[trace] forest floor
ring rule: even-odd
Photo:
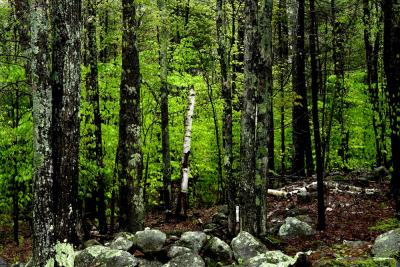
[[[327,259],[341,257],[358,257],[369,255],[372,243],[378,235],[400,225],[392,219],[394,214],[394,204],[389,197],[389,183],[385,181],[376,182],[363,180],[360,186],[358,177],[348,176],[342,182],[348,185],[353,185],[376,190],[375,194],[369,195],[362,193],[354,193],[344,190],[327,190],[326,199],[327,211],[326,215],[327,227],[325,231],[317,231],[315,236],[282,240],[272,233],[268,247],[270,249],[279,249],[289,255],[293,255],[300,251],[313,251],[309,260],[314,261],[322,258]],[[287,198],[268,196],[269,221],[271,228],[276,224],[283,222],[286,217],[295,216],[306,216],[315,230],[317,215],[317,203],[315,197],[305,202],[295,195]],[[198,208],[190,211],[188,220],[181,222],[172,221],[166,223],[164,214],[160,212],[153,212],[148,214],[146,220],[146,226],[159,229],[169,234],[179,234],[186,231],[202,230],[204,225],[212,221],[212,217],[218,210],[218,206],[204,208]],[[21,224],[21,232],[20,245],[14,244],[12,236],[12,224],[0,219],[0,257],[7,262],[27,262],[31,253],[31,234],[27,225]],[[312,182],[311,180],[291,183],[290,187],[299,186]],[[355,244],[347,241],[363,241]]]

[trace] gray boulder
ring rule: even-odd
[[[110,247],[111,249],[115,249],[119,250],[128,251],[131,249],[134,244],[132,241],[125,236],[120,235],[120,236],[115,237],[113,241],[111,242]]]
[[[161,262],[157,261],[152,261],[144,259],[138,259],[139,262],[138,267],[161,267],[163,264]]]
[[[145,253],[150,252],[157,252],[161,250],[166,240],[166,234],[158,230],[151,230],[147,228],[143,231],[138,231],[135,235],[135,242],[138,247]]]
[[[76,255],[74,263],[74,267],[86,267],[90,266],[107,267],[112,267],[116,266],[121,267],[136,267],[139,262],[134,256],[127,252],[121,250],[111,249],[107,247],[95,245],[87,248],[82,251]]]
[[[400,252],[400,228],[393,230],[380,235],[376,239],[372,248],[372,252],[374,256],[379,257],[391,257]]]
[[[227,215],[226,215],[223,213],[217,213],[212,216],[212,222],[215,224],[222,226],[227,226],[228,224],[228,219]]]
[[[261,254],[258,255],[245,261],[244,266],[249,267],[286,267],[290,266],[295,263],[295,259],[282,253],[281,251],[268,251],[268,252]]]
[[[184,247],[174,245],[172,246],[171,246],[167,254],[168,257],[170,258],[174,258],[178,256],[180,256],[184,254],[192,252],[191,251],[191,249]]]
[[[93,266],[106,267],[116,267],[114,266],[123,267],[136,267],[139,263],[138,259],[137,259],[131,254],[125,251],[112,249],[110,249],[106,251],[97,256],[92,264]]]
[[[83,247],[86,248],[97,245],[103,245],[100,242],[94,239],[90,239],[88,240],[83,243]]]
[[[279,231],[279,236],[288,238],[292,238],[302,236],[307,236],[312,235],[315,233],[311,226],[308,224],[299,220],[299,219],[292,217],[288,217],[280,228]]]
[[[195,253],[198,253],[207,241],[207,236],[204,232],[194,231],[189,231],[191,232],[187,232],[183,233],[179,241],[176,242],[176,245],[186,247],[190,249]]]
[[[198,255],[194,253],[190,252],[192,253],[187,253],[179,256],[172,259],[166,264],[163,265],[163,267],[205,267],[205,263],[202,258]]]
[[[267,249],[266,248],[264,244],[263,244],[249,233],[244,231],[242,231],[231,241],[231,245],[233,252],[234,255],[237,260],[241,259],[243,260],[247,260],[260,254],[265,253]]]
[[[99,255],[109,250],[111,250],[107,247],[102,246],[98,245],[96,245],[87,248],[82,251],[78,254],[77,254],[75,258],[74,265],[76,267],[85,267],[90,266]]]
[[[232,259],[233,255],[233,253],[229,245],[225,242],[217,237],[214,237],[209,240],[204,249],[204,254],[214,260],[220,262],[228,262]]]

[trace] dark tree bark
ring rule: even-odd
[[[363,10],[364,40],[366,56],[367,78],[367,83],[369,99],[372,106],[372,123],[375,137],[376,153],[376,162],[377,166],[385,165],[385,158],[383,154],[384,148],[384,138],[382,138],[382,128],[385,128],[384,117],[381,106],[381,102],[379,96],[379,86],[378,67],[380,44],[380,29],[379,25],[377,26],[378,30],[376,34],[374,43],[371,39],[372,38],[371,11],[370,0],[363,0]]]
[[[167,81],[168,69],[168,61],[167,57],[168,53],[168,41],[167,16],[168,16],[164,0],[159,0],[158,4],[161,14],[161,21],[159,37],[159,43],[160,47],[159,52],[160,77],[161,83],[161,89],[160,87],[161,95],[160,105],[161,107],[161,120],[162,142],[163,170],[163,188],[161,196],[164,206],[166,213],[168,213],[172,210],[171,203],[171,164],[170,153],[169,130],[169,108],[168,99],[169,93]]]
[[[235,182],[232,173],[233,150],[232,129],[232,87],[230,83],[228,75],[229,65],[229,52],[226,46],[226,38],[224,30],[226,22],[225,19],[225,4],[224,0],[217,0],[217,19],[216,23],[217,29],[217,37],[219,61],[221,73],[221,90],[224,101],[223,126],[222,133],[223,131],[223,149],[224,153],[223,166],[224,171],[223,182],[227,188],[226,193],[226,201],[228,205],[228,230],[230,234],[234,235],[236,226],[235,217],[236,195]],[[232,21],[233,25],[232,34],[232,39],[236,33],[234,31],[236,22]],[[233,45],[234,40],[232,41],[231,45]]]
[[[14,10],[16,22],[16,38],[19,42],[14,44],[16,45],[15,51],[18,51],[17,46],[19,45],[21,49],[20,49],[23,56],[27,56],[30,46],[30,27],[29,20],[30,8],[28,0],[14,0]],[[19,218],[20,214],[19,205],[19,199],[20,185],[17,180],[18,172],[18,159],[15,155],[13,161],[14,169],[14,173],[12,177],[12,187],[13,217],[13,223],[14,241],[19,245]],[[19,127],[20,121],[20,114],[19,107],[21,95],[20,90],[22,89],[17,88],[15,95],[15,102],[13,99],[12,111],[11,109],[13,126],[14,130]],[[25,65],[25,76],[28,84],[31,78],[30,71],[31,67],[29,62],[30,61],[26,60]],[[14,141],[14,144],[17,145],[19,143],[17,137]]]
[[[384,67],[386,75],[387,83],[388,102],[389,102],[391,130],[392,162],[393,168],[391,186],[396,203],[396,216],[400,218],[400,200],[399,196],[400,184],[400,138],[399,134],[400,124],[399,118],[400,114],[400,2],[396,0],[386,0],[383,2],[384,20]]]
[[[33,225],[32,266],[44,266],[48,260],[53,256],[53,247],[55,242],[54,233],[55,227],[54,223],[53,204],[53,168],[51,139],[52,107],[52,92],[50,84],[49,55],[49,51],[48,42],[50,25],[48,15],[48,6],[46,0],[32,0],[31,19],[32,69],[33,122],[34,128],[33,143],[34,147],[33,164]]]
[[[99,223],[99,229],[101,234],[107,233],[106,207],[105,198],[105,182],[103,172],[104,165],[103,160],[102,131],[102,122],[100,108],[100,100],[98,78],[98,54],[96,40],[96,8],[94,0],[88,0],[87,5],[87,9],[88,17],[86,23],[86,27],[88,43],[88,62],[90,70],[86,78],[86,87],[88,98],[93,116],[90,116],[90,123],[94,125],[94,131],[89,129],[89,138],[91,138],[90,142],[94,148],[94,154],[89,155],[90,159],[96,162],[97,170],[95,179],[97,183],[97,188],[95,189],[95,205],[97,205],[97,216]]]
[[[281,147],[281,173],[283,176],[286,172],[286,163],[285,165],[286,157],[285,130],[285,89],[286,77],[289,73],[287,69],[289,68],[288,61],[289,50],[288,47],[288,38],[289,34],[288,27],[288,18],[287,13],[286,0],[279,0],[278,5],[278,37],[279,75],[279,88],[281,101],[280,112]]]
[[[349,131],[345,128],[344,103],[345,94],[344,79],[344,51],[343,26],[341,22],[337,20],[336,16],[337,12],[336,0],[331,0],[332,23],[333,27],[332,35],[333,37],[333,43],[332,41],[333,49],[332,54],[334,65],[334,73],[336,77],[335,88],[335,93],[338,99],[333,100],[338,102],[337,116],[340,127],[341,145],[338,152],[342,159],[343,166],[346,167],[348,156],[348,141]]]
[[[135,232],[143,229],[144,219],[144,209],[142,179],[143,162],[140,141],[141,114],[140,107],[140,77],[139,54],[136,45],[136,36],[135,32],[136,18],[136,5],[134,0],[122,0],[123,26],[122,49],[122,73],[120,89],[120,101],[119,142],[117,155],[118,159],[119,195],[119,205],[120,211],[119,218],[120,228],[134,233]]]
[[[309,38],[310,40],[311,71],[312,102],[313,127],[314,129],[314,138],[316,157],[317,177],[318,199],[318,219],[317,230],[325,230],[325,211],[324,194],[323,171],[323,160],[321,150],[321,141],[319,121],[318,108],[318,100],[319,90],[318,73],[317,58],[318,56],[316,46],[316,42],[318,31],[318,26],[315,11],[315,4],[314,0],[310,0],[310,17],[311,21],[310,34]]]
[[[269,161],[273,158],[274,153],[269,150],[274,149],[274,137],[272,103],[272,7],[273,3],[272,0],[262,0],[259,7],[258,16],[259,53],[259,62],[257,72],[257,81],[256,112],[257,116],[256,120],[256,156],[255,201],[257,212],[257,229],[256,234],[263,235],[267,233],[267,206],[266,199],[267,185],[270,167],[273,167],[274,163]]]
[[[239,208],[241,230],[247,231],[256,235],[263,235],[266,231],[266,196],[268,169],[267,116],[269,105],[271,99],[268,94],[271,92],[269,86],[272,86],[272,53],[271,49],[272,45],[271,19],[272,11],[272,1],[262,1],[258,10],[258,4],[256,0],[247,0],[245,3],[245,57],[244,72],[245,76],[241,124],[241,144],[240,148],[241,156],[241,178],[239,186]]]
[[[80,129],[79,109],[80,105],[80,39],[81,1],[53,0],[51,5],[52,31],[52,88],[53,102],[52,111],[53,115],[52,136],[53,160],[54,166],[53,181],[55,218],[56,222],[55,227],[56,240],[64,241],[66,240],[71,243],[77,243],[77,236],[75,228],[77,220],[78,178],[79,172],[79,151]]]
[[[307,99],[307,93],[305,83],[305,66],[304,33],[304,0],[298,0],[295,50],[293,73],[293,88],[296,95],[294,100],[292,117],[293,115],[293,148],[294,152],[293,157],[292,174],[300,176],[305,176],[305,170],[307,167],[307,175],[311,175],[313,168],[311,148],[310,126],[309,121]],[[307,163],[305,166],[305,160]]]
[[[110,48],[108,44],[105,41],[109,31],[109,11],[107,7],[100,16],[100,24],[102,28],[102,30],[100,34],[100,43],[102,46],[102,48],[99,53],[99,59],[102,63],[108,62],[110,55]],[[105,3],[108,4],[108,0],[105,0]]]
[[[256,112],[257,76],[258,60],[258,45],[259,40],[258,36],[257,13],[257,0],[245,0],[245,19],[244,23],[245,31],[244,45],[245,53],[244,60],[245,58],[244,71],[245,75],[242,112],[241,117],[241,143],[240,147],[241,161],[241,179],[239,184],[240,224],[241,230],[247,231],[254,234],[258,232],[257,221],[257,212],[255,202],[255,187],[256,165],[256,151],[255,126],[256,120],[255,116]]]

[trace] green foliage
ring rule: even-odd
[[[370,231],[385,232],[395,229],[400,228],[400,222],[398,219],[394,218],[389,218],[391,219],[382,220],[377,222],[374,226],[370,227],[369,228]]]

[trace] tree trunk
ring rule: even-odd
[[[56,222],[55,226],[56,240],[66,241],[73,243],[77,243],[77,237],[75,228],[77,217],[79,162],[80,118],[79,119],[80,97],[80,21],[81,1],[55,0],[51,4],[52,32],[53,36],[52,51],[52,86],[53,102],[52,113],[53,111],[52,141],[54,169],[54,195],[55,218]]]
[[[289,53],[288,46],[288,18],[287,13],[286,0],[279,0],[278,5],[278,51],[279,61],[279,86],[281,102],[280,111],[281,149],[281,173],[283,176],[286,172],[286,166],[285,162],[286,160],[285,129],[285,91],[286,77],[288,74],[288,57]]]
[[[331,0],[332,23],[333,27],[333,33],[332,31],[333,40],[332,44],[333,46],[333,50],[332,54],[334,65],[334,73],[336,77],[335,88],[338,99],[338,106],[337,115],[339,122],[340,127],[341,145],[339,149],[338,153],[342,159],[343,167],[346,167],[348,158],[348,135],[349,133],[345,126],[344,105],[345,90],[344,85],[344,53],[343,26],[340,21],[338,21],[336,17],[337,11],[336,2],[335,0]]]
[[[139,55],[136,45],[136,36],[135,32],[136,18],[136,5],[134,0],[122,0],[123,26],[122,49],[122,72],[120,90],[120,109],[118,157],[119,197],[119,206],[120,210],[119,219],[121,230],[127,230],[134,233],[143,229],[144,219],[143,186],[142,188],[142,169],[143,163],[140,136],[141,119],[140,114],[140,78]]]
[[[168,16],[164,0],[159,0],[158,4],[161,14],[161,21],[159,38],[160,52],[159,62],[160,66],[161,94],[161,99],[160,103],[161,107],[161,120],[162,142],[163,170],[163,183],[162,200],[164,204],[164,208],[167,214],[172,209],[171,204],[171,167],[169,133],[169,108],[168,99],[169,93],[167,81],[168,69],[168,62],[167,58],[168,50],[168,41],[167,16]]]
[[[224,155],[223,164],[224,173],[223,182],[227,188],[226,193],[226,202],[228,205],[228,232],[234,236],[236,224],[235,220],[236,200],[236,185],[232,173],[233,150],[232,129],[233,125],[232,116],[232,95],[233,79],[236,79],[236,75],[232,73],[232,83],[230,86],[228,75],[230,54],[226,47],[226,38],[224,29],[226,24],[225,17],[225,4],[224,0],[217,0],[217,19],[216,23],[217,27],[217,35],[218,51],[221,74],[221,90],[224,101],[223,121],[222,125],[223,151]],[[235,39],[235,22],[233,17],[232,20],[232,34],[231,47],[233,46]]]
[[[107,233],[106,209],[105,198],[105,183],[103,171],[104,166],[103,161],[102,132],[102,122],[100,108],[100,101],[98,79],[98,54],[96,40],[96,9],[94,0],[88,0],[87,7],[88,16],[86,24],[87,37],[88,41],[88,61],[90,68],[90,70],[86,78],[86,88],[89,102],[92,109],[92,114],[90,123],[94,124],[94,133],[89,133],[89,138],[92,138],[91,143],[94,143],[95,151],[94,156],[89,156],[96,162],[97,170],[95,179],[97,182],[96,197],[97,195],[97,215],[99,223],[99,229],[101,234]]]
[[[196,94],[193,86],[191,86],[189,90],[187,111],[185,121],[184,129],[184,134],[183,153],[181,167],[181,184],[180,193],[178,197],[176,212],[177,217],[181,217],[185,218],[187,217],[188,203],[188,197],[189,175],[189,159],[191,148],[191,142],[192,124],[194,112],[195,102],[195,98]]]
[[[32,0],[31,19],[32,69],[33,124],[34,129],[33,140],[34,151],[33,156],[33,215],[32,266],[44,266],[48,260],[53,256],[53,247],[55,243],[54,234],[55,230],[53,208],[53,168],[51,138],[52,106],[52,92],[50,84],[50,70],[48,69],[50,58],[49,59],[48,34],[50,28],[48,14],[48,6],[46,0]]]
[[[305,176],[305,166],[307,169],[307,173],[309,176],[313,168],[311,150],[311,145],[310,130],[307,101],[307,94],[305,84],[305,68],[304,33],[304,0],[299,0],[298,2],[296,31],[295,54],[293,73],[293,88],[296,95],[293,106],[293,151],[294,149],[293,159],[292,174],[300,176]],[[304,164],[306,159],[307,165]]]
[[[16,39],[18,39],[18,43],[15,43],[16,51],[18,50],[17,48],[18,44],[21,48],[22,55],[29,57],[28,53],[30,46],[30,39],[29,20],[30,8],[28,0],[15,0],[14,3],[15,21],[16,19]],[[18,172],[18,159],[15,154],[13,161],[14,169],[14,173],[12,177],[12,185],[13,219],[13,223],[14,241],[19,245],[19,196],[20,186],[17,180]],[[15,101],[12,106],[12,112],[13,129],[19,128],[20,114],[19,110],[20,96],[20,88],[17,88],[15,96]],[[27,59],[25,62],[25,76],[28,84],[31,78],[30,71],[31,67]],[[14,144],[16,145],[19,143],[17,137],[14,141]]]
[[[384,66],[386,75],[387,83],[388,102],[389,102],[391,130],[392,164],[393,168],[391,186],[396,203],[396,214],[397,218],[400,218],[400,200],[399,196],[400,184],[400,139],[399,135],[400,123],[399,119],[400,113],[400,33],[400,2],[393,0],[386,0],[383,5],[384,15]]]
[[[241,179],[239,184],[240,222],[240,229],[252,233],[257,233],[257,225],[255,203],[255,188],[256,162],[255,117],[256,111],[256,107],[255,103],[257,88],[258,46],[257,25],[257,0],[245,0],[245,20],[244,24],[245,30],[244,46],[245,52],[244,60],[245,58],[244,71],[245,75],[242,112],[241,117],[241,143],[240,147],[241,163]]]
[[[314,0],[310,0],[310,17],[311,21],[310,34],[310,45],[311,67],[311,76],[312,98],[312,110],[313,118],[314,138],[316,158],[317,176],[318,198],[318,219],[317,230],[325,230],[325,211],[324,194],[323,171],[323,160],[321,152],[321,142],[319,122],[318,107],[318,96],[319,90],[318,75],[317,58],[318,56],[316,46],[316,42],[318,30],[318,26],[316,18],[315,9],[315,4]]]
[[[270,168],[274,164],[269,162],[274,153],[269,150],[274,148],[273,144],[273,127],[272,104],[272,17],[272,0],[262,0],[260,4],[260,8],[258,12],[259,56],[259,63],[257,71],[257,78],[258,82],[256,96],[257,101],[256,112],[256,166],[255,189],[255,201],[257,212],[257,229],[256,234],[263,235],[267,233],[267,208],[266,197],[268,177]]]

